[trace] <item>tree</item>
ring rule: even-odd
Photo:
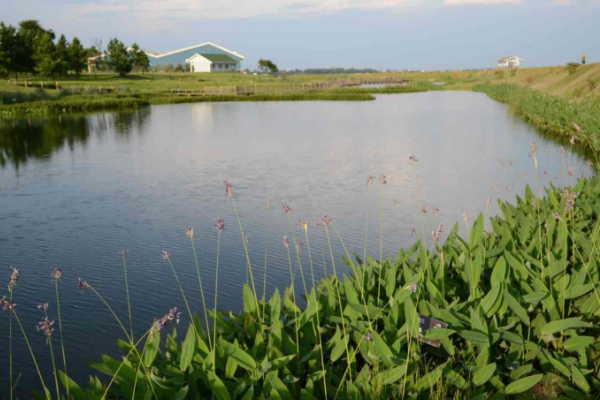
[[[21,69],[19,63],[20,59],[20,48],[21,42],[18,36],[15,28],[11,25],[6,26],[4,23],[0,22],[0,68],[5,70],[10,75],[11,71],[17,77]]]
[[[77,76],[81,75],[81,72],[85,67],[87,63],[87,55],[81,43],[77,37],[75,37],[72,42],[68,49],[69,61],[69,66],[71,71]]]
[[[258,67],[259,71],[266,72],[274,73],[278,72],[278,68],[276,64],[275,64],[270,60],[259,59],[258,63]]]
[[[55,65],[54,72],[60,75],[64,75],[68,72],[70,64],[69,55],[69,44],[64,35],[61,35],[56,45],[54,57]]]
[[[147,72],[150,66],[149,58],[145,52],[139,48],[139,46],[135,43],[134,43],[131,50],[133,61],[134,68],[141,70],[143,72]]]
[[[46,33],[39,39],[34,56],[37,70],[44,76],[53,76],[60,72],[61,66],[60,61],[55,59],[56,47],[53,41],[52,36],[48,33]]]
[[[122,77],[124,77],[131,72],[133,68],[134,60],[130,53],[122,42],[120,42],[117,38],[113,38],[109,43],[107,48],[109,55],[107,63],[112,70],[117,73]]]
[[[170,73],[172,73],[174,70],[174,66],[171,64],[167,64],[165,68],[165,72]]]
[[[175,72],[184,72],[184,68],[183,68],[182,64],[178,64],[175,68]]]

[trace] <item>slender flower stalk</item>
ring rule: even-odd
[[[294,274],[292,270],[292,264],[290,252],[289,247],[289,241],[287,237],[288,236],[284,236],[283,243],[287,251],[288,257],[291,285],[292,300],[294,305],[294,315],[295,325],[296,343],[297,353],[298,369],[300,366],[300,358],[299,337],[299,325],[298,327],[299,320],[297,312],[295,290],[295,283]]]
[[[122,250],[121,253],[122,258],[123,262],[124,272],[126,291],[128,308],[130,327],[131,340],[132,338],[132,341],[134,337],[133,332],[133,327],[132,316],[130,299],[128,282],[127,267],[126,259],[126,255],[128,252],[128,250]]]
[[[264,252],[264,261],[263,282],[263,286],[262,301],[266,304],[266,286],[268,254],[268,231],[269,225],[268,220],[265,225]],[[269,214],[271,202],[268,198],[265,207],[267,214]],[[263,307],[263,321],[265,318],[266,307]]]
[[[218,310],[217,306],[218,294],[218,283],[219,263],[220,245],[220,241],[221,235],[224,229],[224,221],[220,218],[215,218],[215,227],[218,233],[217,248],[215,279],[214,319],[213,328],[213,370],[216,371],[216,352],[217,342],[216,338],[217,332],[217,322]],[[259,313],[259,309],[257,307],[257,313]]]
[[[68,372],[66,360],[66,355],[64,343],[63,330],[61,313],[59,296],[58,285],[58,281],[62,279],[63,275],[62,270],[55,267],[53,267],[53,272],[51,273],[51,277],[55,284],[55,288],[57,307],[59,326],[61,346],[62,355],[64,372],[68,377]],[[70,399],[70,390],[69,385],[66,385],[67,399]]]
[[[257,310],[260,310],[255,282],[253,274],[252,266],[250,261],[247,242],[246,237],[244,233],[238,209],[236,205],[234,196],[233,195],[233,185],[226,181],[224,181],[226,187],[226,191],[228,195],[228,199],[231,199],[234,209],[238,223],[244,247],[246,258],[248,270],[249,273],[255,300]],[[260,312],[259,314],[258,314],[260,319]]]
[[[329,225],[332,220],[327,214],[322,218],[321,222],[325,229],[328,242],[333,269],[333,277],[338,297],[339,307],[340,311],[340,315],[342,322],[342,327],[344,338],[345,347],[347,359],[350,365],[350,355],[348,345],[345,320],[342,305],[341,295],[339,287],[339,281],[336,270],[335,263],[329,230]],[[350,377],[350,381],[352,381],[352,375],[351,370],[349,373]]]
[[[382,253],[383,247],[383,186],[387,184],[387,179],[385,175],[381,174],[379,179],[380,185],[380,244],[379,259],[380,267],[384,266],[383,265]],[[381,282],[382,268],[379,269],[378,283],[377,304],[379,305]]]
[[[199,263],[195,247],[194,236],[194,227],[186,227],[186,233],[190,239],[194,256],[197,272],[198,279],[201,298],[207,331],[209,331],[209,325],[208,314],[206,304],[201,277]],[[212,342],[211,338],[210,331],[208,335],[209,348],[213,349],[212,348]]]
[[[60,394],[58,382],[58,377],[52,343],[52,334],[54,330],[53,325],[54,327],[55,321],[48,318],[47,311],[50,303],[41,303],[36,307],[44,312],[44,319],[37,324],[36,328],[39,333],[41,331],[46,337],[46,345],[49,346],[50,350],[51,359],[55,384],[56,395],[59,400],[60,398]]]
[[[10,310],[14,316],[20,328],[33,361],[40,380],[43,388],[46,395],[49,396],[49,392],[46,386],[44,381],[38,364],[31,346],[24,329],[15,309],[16,304],[12,303],[10,300],[6,300],[6,296],[0,299],[0,304],[2,304],[2,311]],[[12,381],[11,386],[12,388]]]

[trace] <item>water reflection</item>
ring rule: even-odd
[[[102,135],[109,131],[115,131],[121,139],[126,139],[134,132],[142,133],[148,121],[151,112],[149,107],[142,107],[133,111],[87,115],[78,115],[60,116],[38,120],[0,121],[0,165],[3,169],[9,164],[17,171],[31,159],[49,161],[54,153],[66,147],[73,151],[76,145],[85,146],[91,135]]]

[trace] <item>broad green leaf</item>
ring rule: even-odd
[[[522,378],[509,384],[505,389],[505,393],[508,395],[512,395],[517,394],[524,392],[528,390],[537,384],[542,378],[544,374],[538,374],[528,377]]]
[[[58,371],[60,380],[64,387],[68,389],[71,396],[75,397],[76,400],[85,400],[86,398],[85,392],[78,386],[76,382],[75,382],[62,371],[60,370]]]
[[[452,369],[450,367],[446,367],[443,371],[443,373],[446,379],[453,383],[454,385],[460,389],[466,389],[468,385],[465,379],[460,375]]]
[[[591,284],[586,284],[582,285],[576,285],[569,288],[564,292],[564,298],[567,299],[571,299],[582,296],[587,293],[593,289],[593,285]],[[561,297],[563,297],[562,294],[561,292]]]
[[[504,290],[504,297],[507,301],[509,306],[515,313],[526,325],[530,326],[530,320],[528,316],[527,312],[519,303],[509,292],[508,290]]]
[[[292,399],[292,396],[284,382],[279,379],[277,375],[277,371],[273,371],[269,373],[268,372],[267,377],[272,387],[277,393],[281,399],[290,400]]]
[[[142,359],[145,367],[151,366],[157,354],[159,349],[160,339],[160,334],[159,330],[151,333],[152,337],[147,340],[145,349],[143,355]]]
[[[572,337],[566,340],[564,344],[564,349],[570,352],[575,352],[584,349],[589,346],[593,344],[595,340],[594,337],[588,336],[578,336],[576,337]]]
[[[187,396],[188,391],[189,387],[186,385],[169,398],[172,400],[184,400]]]
[[[425,335],[424,336],[425,339],[432,340],[440,340],[444,338],[448,337],[455,333],[456,333],[456,331],[451,329],[445,328],[434,328],[436,329],[431,329],[427,330]]]
[[[224,340],[220,338],[218,343],[225,351],[226,356],[234,358],[238,363],[240,367],[252,372],[257,368],[256,362],[253,357],[239,347]]]
[[[390,366],[392,366],[395,364],[391,360],[393,356],[392,352],[386,343],[377,332],[373,331],[371,333],[373,338],[373,342],[378,353],[378,354],[385,363]]]
[[[543,326],[541,330],[542,335],[548,335],[576,327],[578,327],[581,321],[581,317],[577,317],[575,318],[570,318],[552,321]]]
[[[229,392],[219,377],[210,369],[207,373],[209,382],[214,395],[220,400],[232,400]]]
[[[489,313],[496,302],[501,292],[501,284],[497,284],[492,287],[490,292],[483,298],[480,304],[484,312],[488,317],[492,317]]]
[[[382,384],[385,385],[391,384],[397,381],[403,377],[407,369],[407,365],[401,365],[403,366],[398,366],[394,368],[386,370],[386,371],[380,374]]]
[[[182,349],[180,363],[180,368],[182,371],[186,371],[190,365],[194,354],[196,339],[196,335],[195,330],[193,324],[190,324],[187,332],[186,337],[182,346]]]
[[[243,299],[244,311],[249,314],[253,314],[256,310],[256,300],[253,292],[248,284],[244,284],[243,287]]]
[[[540,301],[545,298],[548,294],[547,292],[532,292],[534,293],[530,293],[523,296],[523,301],[527,303],[536,303]]]
[[[486,383],[492,376],[496,370],[496,366],[497,367],[495,363],[491,363],[478,370],[477,371],[473,376],[473,382],[476,386],[480,386]]]
[[[479,332],[471,331],[462,331],[458,333],[460,334],[459,335],[466,340],[476,343],[481,344],[485,344],[489,343],[489,339],[487,335]]]
[[[408,331],[412,337],[416,338],[419,334],[419,330],[420,320],[413,302],[411,298],[407,298],[404,304],[405,306],[405,311],[406,323]]]
[[[441,378],[443,370],[442,371],[443,365],[434,370],[429,372],[419,379],[417,383],[416,387],[418,391],[431,388]]]
[[[581,389],[586,393],[589,393],[590,389],[590,386],[582,372],[574,365],[571,365],[572,378],[574,383]]]

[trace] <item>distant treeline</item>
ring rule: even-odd
[[[17,79],[19,74],[38,74],[50,77],[72,74],[78,76],[86,69],[88,58],[108,53],[112,55],[105,60],[97,59],[97,67],[106,67],[122,75],[129,73],[132,69],[136,68],[146,71],[150,65],[146,55],[135,43],[129,49],[115,37],[104,50],[101,39],[93,39],[93,47],[85,48],[76,36],[69,42],[63,34],[56,41],[56,33],[50,29],[45,29],[37,20],[23,20],[17,26],[7,25],[0,21],[0,75],[13,75]]]
[[[348,68],[350,69],[342,68],[310,68],[312,69],[298,70],[292,71],[293,73],[302,74],[345,74],[368,73],[375,73],[378,72],[374,69],[366,68],[368,69],[362,69]]]

